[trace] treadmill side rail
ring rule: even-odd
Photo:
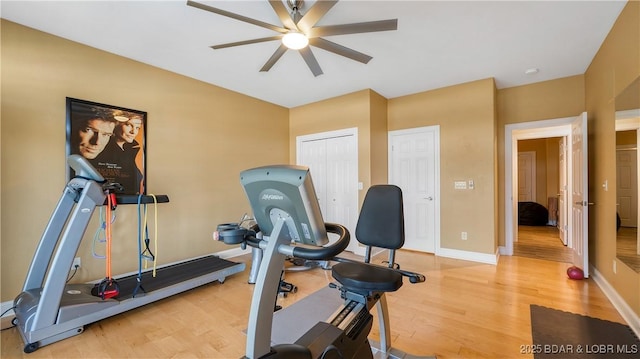
[[[35,316],[32,324],[26,330],[37,330],[51,325],[55,323],[69,270],[86,229],[96,206],[103,203],[104,197],[101,186],[93,181],[87,181],[85,186],[82,190],[79,200],[72,212],[68,223],[60,239],[56,239],[59,243],[54,254],[50,267],[46,277]],[[53,240],[51,236],[42,240]]]
[[[89,180],[83,179],[74,179],[77,183],[73,186],[69,185],[65,186],[63,193],[45,229],[33,258],[22,290],[25,291],[36,288],[41,288],[45,279],[46,272],[52,258],[53,253],[66,223],[70,215],[74,205],[81,193],[82,189]],[[83,184],[77,182],[85,182]]]

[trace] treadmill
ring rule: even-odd
[[[76,174],[65,187],[62,195],[47,225],[30,265],[22,291],[14,300],[15,324],[25,344],[24,353],[30,353],[41,347],[82,333],[86,325],[173,295],[216,281],[223,283],[227,276],[244,271],[246,264],[233,262],[211,255],[158,267],[155,278],[150,271],[123,277],[116,278],[120,291],[116,297],[106,299],[90,294],[95,283],[77,284],[66,284],[68,273],[95,208],[106,203],[106,195],[102,185],[106,180],[80,155],[71,155],[67,161]],[[117,202],[121,204],[154,203],[167,203],[170,199],[165,195],[145,196],[117,196]]]

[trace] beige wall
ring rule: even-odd
[[[635,312],[640,316],[640,275],[616,259],[616,223],[615,219],[616,205],[616,195],[615,190],[606,191],[601,185],[606,180],[609,184],[616,183],[615,156],[615,97],[619,94],[640,75],[640,2],[632,1],[626,5],[585,74],[585,100],[589,123],[589,160],[590,202],[594,202],[595,206],[590,206],[589,253],[591,262],[596,268],[624,299]],[[617,273],[613,273],[613,261],[617,261]]]
[[[560,192],[559,184],[560,180],[560,165],[559,161],[560,151],[560,146],[561,138],[549,138],[545,140],[547,155],[546,167],[547,175],[546,181],[547,191],[547,197],[557,197]]]
[[[359,204],[363,201],[366,190],[371,184],[386,183],[386,141],[386,99],[371,90],[363,90],[357,92],[290,109],[289,132],[290,163],[296,163],[296,138],[300,136],[349,128],[358,128],[358,181],[363,183],[363,189],[359,194]]]
[[[371,185],[388,183],[388,138],[387,121],[388,123],[387,113],[388,99],[372,91],[370,107],[371,119],[370,123],[371,149]]]
[[[495,254],[496,250],[495,191],[496,164],[495,141],[495,129],[496,123],[494,106],[495,96],[495,85],[492,78],[392,99],[388,100],[388,131],[427,126],[440,125],[440,189],[441,246],[445,248],[489,254]],[[455,190],[453,183],[456,181],[473,179],[475,183],[475,190]],[[462,242],[460,233],[464,231],[468,233],[468,240]]]
[[[498,174],[499,187],[498,196],[498,204],[500,223],[498,227],[498,242],[500,246],[505,246],[505,220],[504,193],[503,189],[505,185],[505,125],[509,124],[570,117],[574,117],[585,111],[584,98],[584,78],[581,74],[569,77],[498,90],[497,100],[498,118],[498,161],[499,165]]]
[[[159,205],[158,254],[160,262],[165,263],[229,249],[225,244],[212,242],[211,235],[217,223],[235,221],[249,209],[237,177],[241,170],[254,166],[288,162],[288,109],[75,43],[2,20],[1,81],[2,85],[1,118],[1,301],[11,300],[20,292],[27,269],[43,230],[59,198],[65,182],[65,96],[130,108],[148,112],[148,189],[150,193],[169,195],[170,203]],[[136,241],[137,211],[134,205],[118,206],[113,239],[114,274],[137,270]],[[104,278],[104,261],[91,258],[91,239],[97,226],[95,218],[88,229],[78,254],[82,259],[82,267],[73,280],[80,282]]]
[[[636,144],[637,140],[637,131],[635,130],[630,130],[628,131],[617,131],[616,134],[616,145],[632,145]]]

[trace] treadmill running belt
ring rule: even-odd
[[[155,279],[151,270],[143,272],[141,278],[142,288],[137,291],[136,295],[140,295],[176,284],[230,267],[239,264],[214,256],[208,256],[159,268],[156,271]],[[120,289],[120,293],[116,299],[121,300],[132,298],[135,289],[137,285],[137,274],[116,279]]]

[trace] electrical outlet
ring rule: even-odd
[[[463,240],[467,240],[467,232],[461,232],[461,239]]]
[[[75,257],[73,261],[72,267],[71,268],[72,270],[81,267],[81,258],[79,257]]]

